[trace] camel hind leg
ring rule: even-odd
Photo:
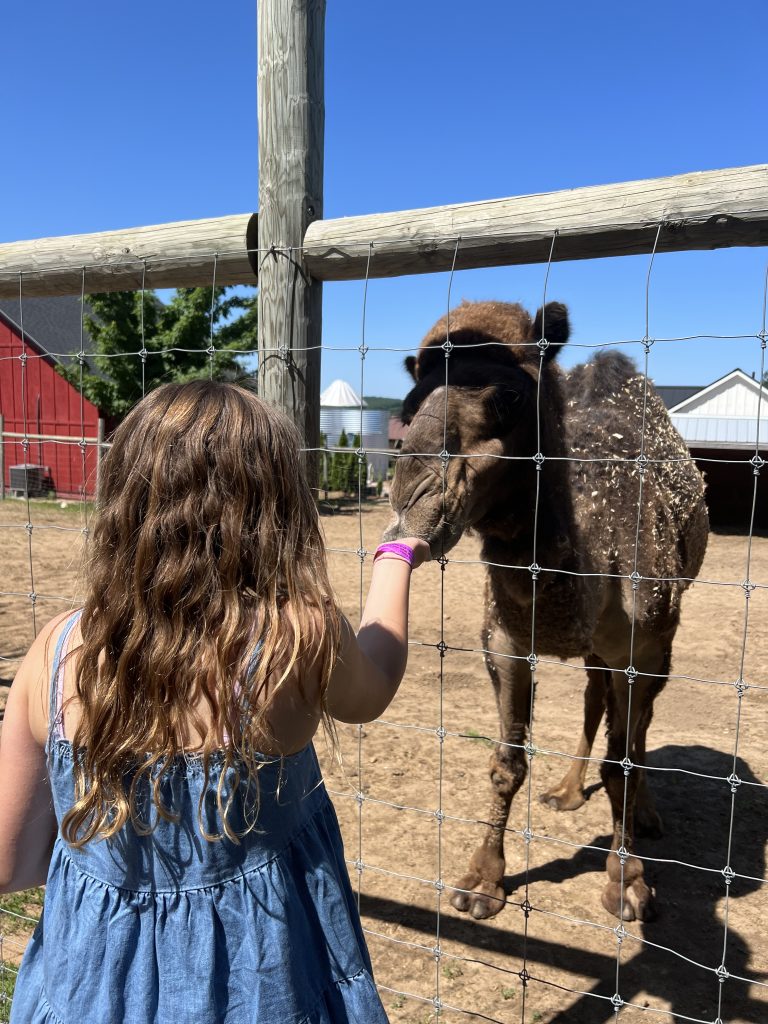
[[[506,898],[503,883],[505,868],[504,838],[512,799],[528,774],[527,755],[523,749],[527,734],[532,695],[531,668],[526,660],[518,657],[520,653],[500,625],[494,624],[486,633],[486,665],[496,694],[500,723],[500,742],[491,757],[489,766],[492,789],[492,800],[482,841],[471,857],[467,873],[456,883],[450,902],[456,909],[468,913],[477,920],[494,916],[503,908]]]
[[[635,652],[635,666],[637,673],[630,685],[625,672],[616,669],[612,674],[611,685],[607,693],[608,745],[606,759],[601,767],[601,774],[611,805],[613,821],[613,839],[606,866],[608,881],[602,893],[602,905],[613,915],[627,921],[635,920],[648,921],[654,916],[652,893],[645,880],[642,860],[633,855],[638,794],[644,784],[641,754],[644,760],[646,731],[651,718],[653,701],[665,684],[670,662],[670,648],[667,643],[646,639],[645,643],[638,642]]]
[[[605,707],[605,692],[610,683],[610,675],[604,662],[597,655],[593,654],[587,660],[587,684],[584,696],[584,718],[583,731],[577,749],[575,757],[563,779],[555,786],[539,796],[540,801],[546,805],[561,811],[575,810],[585,803],[584,785],[587,768],[594,741]]]

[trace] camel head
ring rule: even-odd
[[[476,528],[481,532],[523,529],[532,513],[531,487],[535,487],[536,467],[533,457],[539,449],[537,431],[537,394],[539,390],[541,446],[549,455],[564,451],[561,396],[553,360],[569,335],[568,312],[561,303],[548,303],[533,319],[520,305],[497,302],[465,302],[437,322],[423,340],[416,356],[407,357],[405,364],[415,383],[403,402],[402,421],[410,426],[398,461],[390,496],[394,517],[385,537],[422,536],[429,541],[434,557],[456,545],[465,529]],[[547,343],[543,348],[537,344],[544,337]]]

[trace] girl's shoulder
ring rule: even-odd
[[[44,746],[47,741],[51,684],[57,649],[65,631],[71,626],[76,630],[76,624],[71,621],[79,612],[67,611],[56,616],[50,620],[40,629],[16,674],[12,685],[18,697],[26,697],[30,728],[37,741]]]

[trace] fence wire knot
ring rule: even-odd
[[[442,893],[446,887],[444,882],[440,879],[436,879],[434,883],[434,887],[438,893]]]
[[[31,534],[33,530],[33,523],[28,521],[25,525],[25,529],[29,535],[30,534]]]
[[[532,830],[529,826],[525,826],[527,827],[522,831],[522,835],[524,840],[527,845],[531,843],[533,839],[533,834]]]
[[[148,350],[144,347],[138,352],[142,363],[146,363],[147,358],[148,354]]]
[[[537,748],[529,740],[524,746],[524,750],[530,760],[534,757],[537,752]]]
[[[37,597],[37,593],[33,591],[28,594],[28,596],[32,605],[36,605]]]
[[[530,975],[525,966],[519,973],[520,980],[525,988],[530,980]]]
[[[354,867],[358,874],[362,874],[365,866],[363,861],[360,859],[356,859],[354,862]]]
[[[438,945],[432,948],[432,954],[435,962],[439,962],[443,954],[441,949]]]
[[[355,800],[358,805],[362,805],[365,799],[365,794],[361,791],[357,791],[355,795]]]
[[[539,565],[535,561],[528,566],[531,575],[533,580],[537,580],[541,570]]]
[[[438,824],[442,825],[445,819],[445,814],[440,808],[434,811],[434,816],[438,823]],[[438,891],[442,891],[443,884],[444,883],[440,882],[435,884],[437,889],[438,887]]]
[[[637,669],[633,665],[629,665],[625,670],[625,674],[627,677],[630,684],[634,682],[638,674]]]
[[[624,1001],[617,991],[611,998],[611,1003],[613,1006],[615,1011],[618,1012],[624,1005]]]
[[[730,886],[736,876],[734,871],[729,864],[722,869],[722,873],[725,880],[726,886]]]
[[[210,346],[206,349],[206,353],[211,359],[215,355],[216,351],[215,347],[213,345],[208,345]]]
[[[363,343],[358,346],[358,350],[360,354],[360,358],[364,360],[369,350],[369,347]]]
[[[87,449],[87,443],[85,439],[82,439],[77,442],[77,446],[80,448],[81,452],[85,453]]]
[[[542,356],[543,356],[546,351],[549,347],[550,343],[545,337],[541,337],[537,343],[537,347],[538,347]]]
[[[632,590],[638,590],[642,577],[636,569],[628,576],[632,583]]]
[[[22,366],[22,368],[26,367],[27,359],[28,361],[28,356],[26,352],[22,352],[18,357]]]
[[[634,765],[630,758],[626,756],[619,762],[624,771],[625,776],[628,776],[630,772],[634,767]]]
[[[453,350],[454,346],[451,340],[447,339],[441,346],[446,355],[446,359]]]
[[[22,437],[21,445],[26,455],[29,449],[30,445],[30,441],[28,437]],[[26,457],[25,460],[26,462]]]
[[[439,1015],[443,1007],[443,1004],[439,997],[435,996],[432,1000],[432,1004],[436,1013]]]
[[[748,599],[751,594],[756,588],[756,584],[752,583],[749,579],[744,580],[741,585]]]
[[[744,678],[740,678],[733,683],[736,690],[738,698],[741,699],[749,688],[749,685],[742,679]]]
[[[537,466],[537,470],[541,470],[546,458],[544,454],[539,451],[533,456],[533,460]]]
[[[726,781],[729,783],[732,793],[735,793],[737,789],[741,784],[741,780],[737,774],[734,772],[727,777]]]
[[[442,463],[446,466],[450,458],[450,456],[447,450],[443,449],[439,454],[439,457]]]
[[[622,845],[615,852],[619,859],[621,865],[625,865],[629,857],[629,852],[626,847]]]
[[[441,555],[437,560],[438,564],[440,565],[441,571],[444,571],[447,564],[449,560],[445,555]]]
[[[628,934],[623,924],[619,924],[613,929],[616,936],[619,942],[622,943],[624,939]]]
[[[86,365],[86,359],[85,352],[81,349],[77,354],[78,363],[81,367]]]
[[[358,448],[355,453],[357,456],[358,462],[361,466],[364,462],[367,454],[366,450],[362,448]]]
[[[441,743],[443,742],[445,738],[447,733],[445,727],[441,726],[435,730],[435,733]]]
[[[532,671],[536,671],[535,670],[538,664],[539,659],[537,655],[533,652],[526,658],[530,666]]]
[[[364,561],[367,555],[367,550],[362,548],[358,548],[356,553],[361,562]]]
[[[444,657],[447,650],[447,644],[442,640],[435,645],[441,657]]]
[[[716,970],[716,975],[720,984],[723,984],[730,976],[724,964],[721,964]]]
[[[646,335],[642,338],[642,342],[645,354],[649,353],[655,341],[656,340]]]
[[[523,912],[525,917],[528,918],[534,908],[526,896],[526,899],[521,903],[520,908]]]
[[[765,349],[768,339],[768,332],[765,330],[761,330],[756,336],[761,342],[761,348]]]

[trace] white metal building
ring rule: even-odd
[[[320,432],[325,436],[327,445],[332,448],[338,444],[342,431],[346,433],[351,447],[355,435],[362,434],[361,445],[366,452],[369,482],[374,482],[380,477],[385,479],[389,462],[388,447],[388,435],[389,415],[386,410],[368,410],[364,401],[346,381],[336,380],[320,395]]]
[[[656,387],[667,406],[673,423],[682,436],[705,475],[707,483],[707,500],[713,524],[748,528],[757,484],[754,527],[758,529],[768,529],[768,465],[761,467],[752,462],[756,453],[768,462],[768,389],[738,368],[709,385],[698,388]]]

